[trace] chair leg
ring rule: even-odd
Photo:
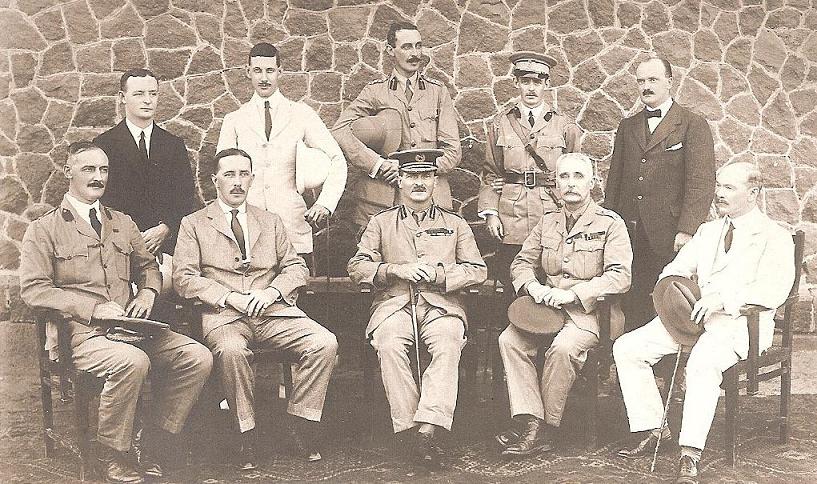
[[[587,400],[588,398],[586,437],[587,447],[588,450],[596,450],[598,443],[598,399],[599,401],[598,390],[599,384],[598,367],[588,369],[590,370],[587,374]],[[590,365],[597,365],[599,362],[593,361]]]
[[[781,362],[781,368],[782,372],[781,377],[780,417],[780,443],[786,444],[789,439],[789,426],[788,419],[790,406],[791,388],[791,360],[785,360]]]
[[[75,420],[77,435],[77,439],[81,462],[80,473],[80,480],[84,481],[90,470],[92,461],[90,453],[89,424],[89,393],[87,385],[82,375],[76,375],[74,379],[74,404]]]
[[[375,422],[377,414],[376,409],[377,404],[375,399],[376,389],[376,384],[374,380],[375,375],[372,366],[372,360],[369,347],[370,343],[364,339],[361,359],[363,368],[364,392],[364,396],[365,400],[368,404],[369,410],[368,441],[373,443],[374,439],[376,426]]]
[[[285,398],[291,398],[293,391],[292,363],[282,363],[282,368],[283,378],[285,393]]]
[[[737,437],[736,428],[736,424],[738,409],[738,378],[739,376],[733,367],[725,372],[725,389],[726,427],[727,455],[729,464],[734,467],[736,463]]]
[[[47,458],[53,456],[55,443],[50,433],[54,428],[52,389],[52,385],[51,374],[47,366],[48,362],[41,357],[39,361],[40,365],[40,377],[41,403],[43,423],[43,436],[45,448],[45,454]]]

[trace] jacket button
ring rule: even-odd
[[[413,141],[409,144],[413,147],[417,146],[416,145],[416,142],[414,141]]]
[[[568,273],[564,273],[563,276],[563,278],[570,278],[570,275]]]
[[[572,244],[573,240],[572,239],[568,239],[567,241],[566,239],[566,244]]]
[[[412,127],[413,129],[416,125],[416,123],[412,122],[410,124],[411,129]]]
[[[641,163],[646,163],[646,159],[641,159]]]
[[[641,181],[645,180],[644,179],[644,178],[643,176],[639,176],[638,180]]]
[[[103,269],[107,269],[107,264],[102,264]]]
[[[531,139],[535,139],[536,137],[536,135],[535,134],[531,134],[530,137]]]
[[[416,237],[421,237],[422,235],[422,233],[421,232],[417,232],[416,235]]]
[[[563,259],[563,261],[564,263],[568,263],[569,261],[569,257],[568,259],[567,257]]]
[[[239,262],[240,260],[240,258],[239,257],[235,257],[235,262]]]
[[[412,106],[407,106],[407,110],[410,111],[412,111],[413,107],[412,109]]]
[[[642,195],[638,195],[637,198],[638,200],[642,200],[643,198],[643,196]]]

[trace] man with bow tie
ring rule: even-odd
[[[335,364],[337,341],[333,333],[308,317],[297,305],[298,289],[306,284],[307,266],[290,242],[281,218],[277,215],[254,206],[247,201],[254,179],[253,170],[254,162],[247,152],[232,147],[217,153],[212,178],[218,198],[207,206],[182,220],[173,265],[173,284],[180,297],[200,300],[205,306],[202,315],[203,342],[213,351],[215,372],[220,380],[241,437],[240,467],[245,471],[257,468],[255,449],[257,440],[254,400],[253,348],[258,346],[279,349],[295,355],[298,361],[293,367],[293,393],[289,399],[290,426],[296,445],[310,461],[321,460],[316,439],[329,380]]]
[[[253,46],[248,54],[247,76],[251,81],[255,91],[251,99],[237,110],[227,114],[224,118],[217,145],[217,152],[230,148],[240,148],[252,157],[256,180],[247,196],[250,204],[278,215],[284,223],[290,240],[298,253],[302,255],[314,252],[311,225],[321,224],[336,208],[345,187],[347,172],[346,161],[337,143],[317,113],[307,103],[288,100],[280,91],[278,82],[282,69],[279,50],[271,44],[262,42]],[[296,150],[299,142],[325,153],[329,166],[328,175],[314,204],[309,209],[296,187],[295,168]]]
[[[715,206],[721,218],[702,224],[690,241],[683,246],[674,259],[661,273],[660,278],[678,276],[696,281],[701,293],[688,318],[704,328],[702,334],[693,342],[686,368],[686,386],[680,434],[678,440],[681,450],[677,483],[694,484],[698,482],[699,464],[719,398],[723,372],[748,355],[749,341],[746,316],[740,316],[740,308],[745,304],[759,305],[770,309],[760,314],[759,353],[772,345],[775,309],[786,300],[794,279],[794,248],[790,233],[760,211],[757,205],[762,175],[752,163],[738,162],[721,167],[717,175]],[[626,458],[651,457],[658,441],[670,440],[669,430],[661,424],[664,408],[651,367],[664,356],[678,351],[683,335],[657,317],[645,325],[620,337],[614,345],[614,358],[634,442],[617,453]]]
[[[706,218],[713,198],[715,165],[712,134],[706,120],[675,102],[670,95],[673,80],[671,66],[664,58],[652,57],[638,64],[636,75],[640,97],[646,108],[628,118],[622,120],[617,131],[606,185],[604,206],[619,213],[628,225],[634,252],[632,288],[623,301],[628,330],[643,325],[655,315],[650,294],[662,269],[691,237]]]

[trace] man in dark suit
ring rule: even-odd
[[[120,83],[119,99],[125,109],[125,119],[115,126],[97,137],[94,142],[104,150],[110,161],[109,182],[102,200],[105,205],[128,214],[134,221],[142,233],[147,249],[155,255],[173,253],[181,218],[195,210],[198,204],[194,191],[194,181],[184,141],[155,124],[154,117],[158,102],[158,80],[152,72],[146,69],[130,69],[121,76]]]
[[[714,194],[715,163],[712,134],[706,120],[673,101],[670,95],[672,84],[671,64],[664,59],[652,57],[638,65],[636,75],[641,99],[646,109],[621,121],[616,136],[607,182],[604,206],[617,212],[627,222],[634,252],[631,289],[623,303],[627,330],[641,326],[654,317],[651,292],[663,267],[673,259],[675,253],[689,240],[706,217]]]

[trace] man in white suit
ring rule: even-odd
[[[250,189],[247,199],[248,203],[275,213],[283,220],[290,240],[299,254],[311,253],[313,248],[311,225],[320,223],[334,211],[345,188],[347,173],[346,161],[340,148],[316,112],[305,103],[292,101],[284,97],[278,87],[278,78],[282,70],[277,49],[271,44],[263,42],[253,46],[248,56],[247,76],[252,82],[255,92],[251,100],[224,117],[216,152],[229,148],[240,148],[252,157],[256,182]],[[328,176],[314,205],[308,209],[304,200],[296,189],[295,174],[296,145],[300,141],[327,154],[330,164]]]
[[[741,162],[724,166],[717,173],[715,201],[720,218],[701,225],[693,237],[664,269],[660,277],[679,276],[697,280],[702,296],[694,305],[690,318],[705,329],[692,348],[686,368],[686,388],[679,441],[681,449],[678,483],[698,483],[698,465],[716,409],[723,372],[748,355],[748,334],[746,317],[740,316],[739,309],[746,304],[757,304],[771,309],[761,314],[759,351],[763,351],[771,346],[774,327],[774,310],[785,301],[794,279],[792,236],[757,208],[761,174],[753,164]],[[631,458],[651,455],[658,441],[670,438],[668,429],[662,430],[663,406],[651,368],[662,356],[677,352],[679,344],[657,317],[646,325],[620,337],[614,345],[614,356],[631,431],[640,433],[640,441],[633,447],[619,450],[619,456]]]

